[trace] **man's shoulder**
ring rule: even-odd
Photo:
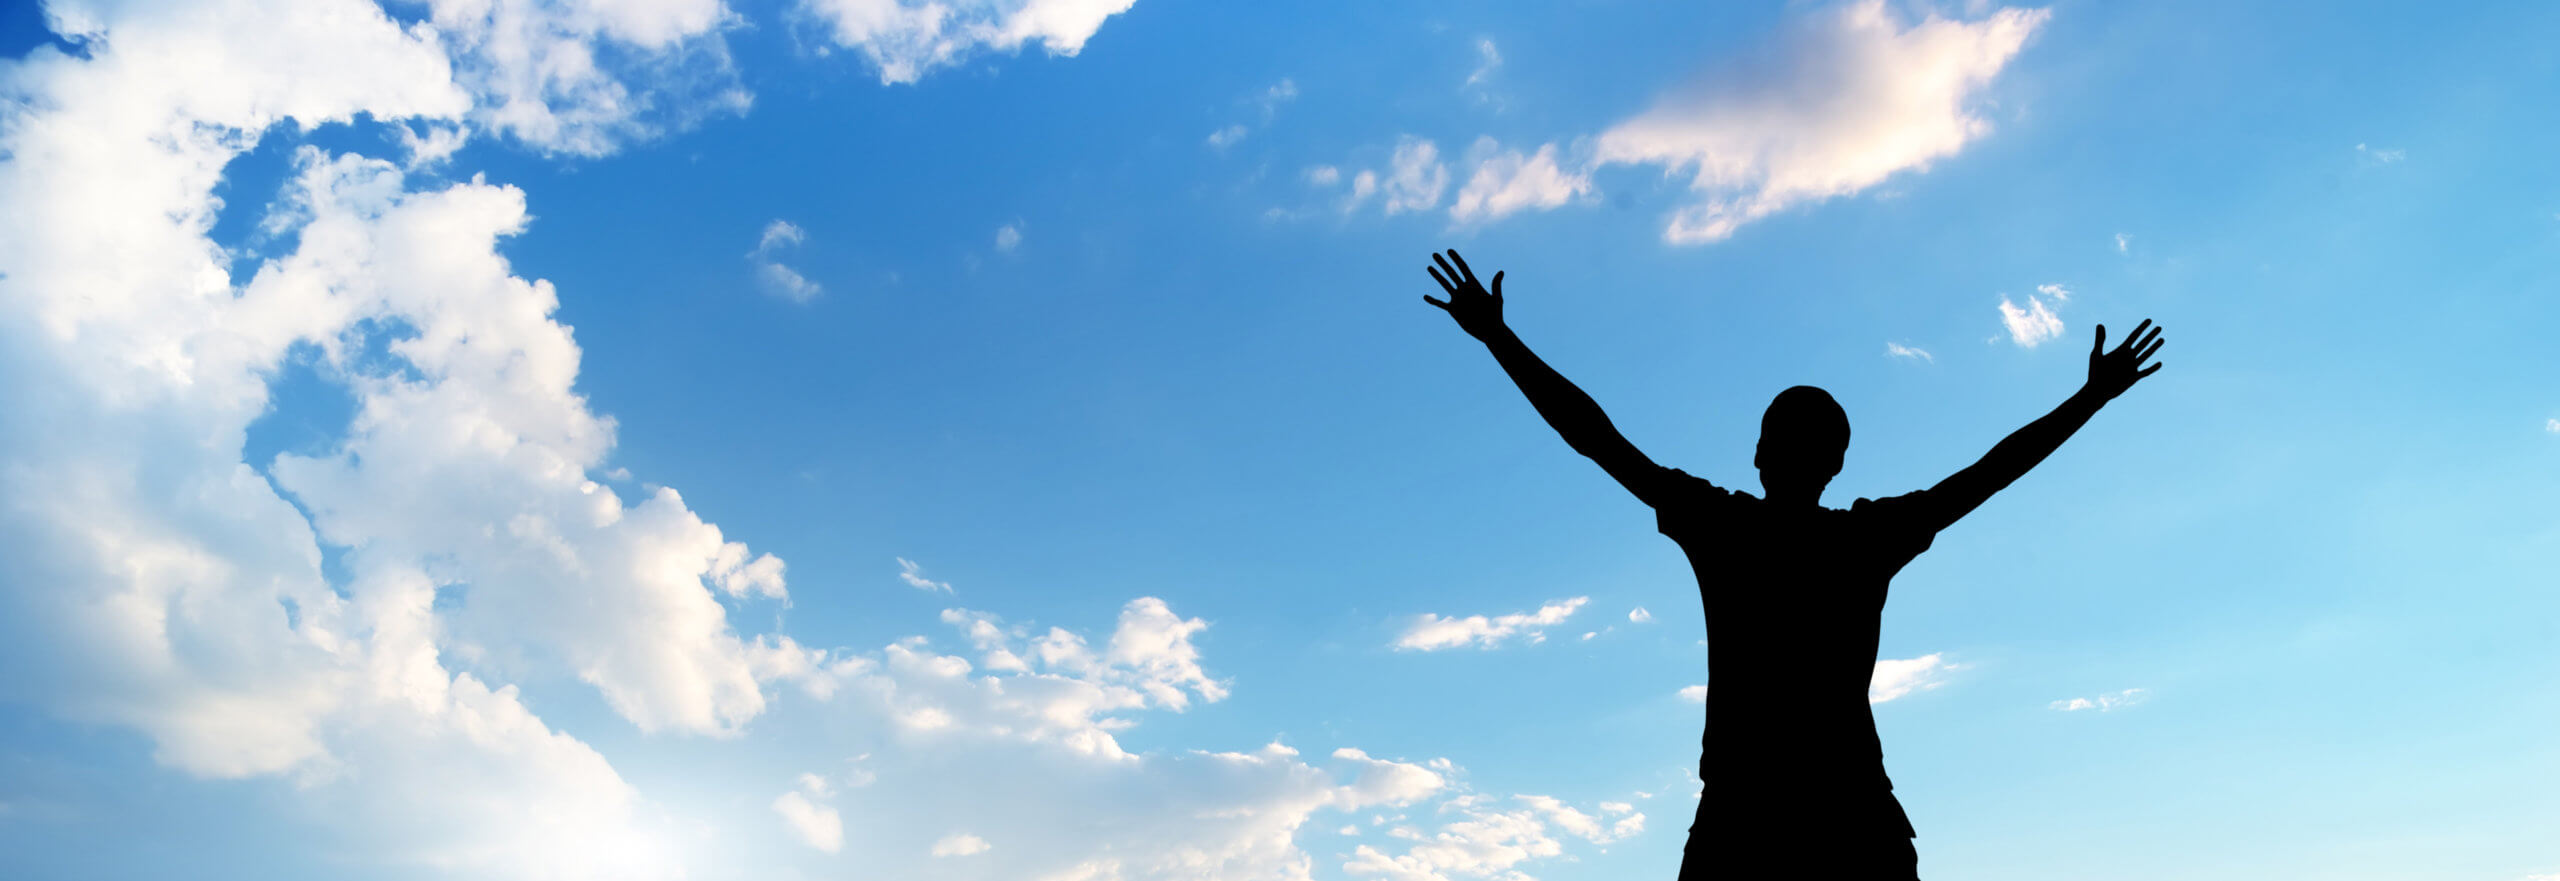
[[[1656,508],[1742,501],[1757,501],[1751,494],[1728,489],[1704,478],[1691,475],[1681,469],[1665,467],[1660,470],[1659,480],[1665,489]]]

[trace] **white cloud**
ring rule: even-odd
[[[535,0],[430,0],[425,5],[438,38],[455,54],[453,78],[478,96],[469,118],[475,126],[505,133],[544,152],[593,156],[611,152],[620,143],[686,127],[711,114],[744,113],[752,99],[740,84],[718,29],[734,20],[720,0],[552,3]]]
[[[1015,251],[1022,242],[1023,236],[1021,229],[1021,224],[1017,222],[1000,226],[995,235],[994,241],[996,249],[1000,252],[1009,254]]]
[[[955,833],[936,840],[930,848],[930,855],[938,857],[967,856],[986,852],[991,849],[989,843],[976,835],[963,833]]]
[[[2148,698],[2148,690],[2141,688],[2131,688],[2098,695],[2093,698],[2082,698],[2078,697],[2054,701],[2048,706],[2052,709],[2062,711],[2096,710],[2104,712],[2139,704]]]
[[[1891,357],[1895,357],[1933,362],[1935,358],[1927,351],[1917,347],[1904,345],[1893,341],[1888,341],[1886,345],[1886,354]]]
[[[1490,38],[1481,38],[1477,43],[1480,60],[1478,66],[1471,72],[1466,81],[1466,85],[1477,85],[1485,82],[1502,66],[1503,60],[1495,41]]]
[[[1312,186],[1327,188],[1337,185],[1341,179],[1340,170],[1334,166],[1328,165],[1316,165],[1306,169],[1303,174],[1305,181]]]
[[[1948,674],[1961,667],[1945,661],[1941,653],[1930,654],[1910,659],[1884,659],[1876,662],[1871,674],[1869,698],[1871,704],[1885,703],[1917,691],[1934,689],[1944,685]]]
[[[161,764],[196,777],[289,777],[330,849],[479,877],[654,877],[670,870],[656,814],[594,749],[539,720],[497,675],[537,656],[599,689],[616,712],[642,728],[728,733],[764,708],[760,686],[714,592],[782,598],[781,564],[725,539],[667,490],[631,506],[586,475],[605,472],[614,430],[573,389],[580,359],[547,283],[515,277],[496,244],[528,223],[521,192],[475,180],[421,191],[391,162],[303,148],[263,228],[294,243],[241,281],[211,238],[224,166],[269,133],[367,117],[390,126],[413,166],[449,158],[469,118],[547,150],[603,150],[572,123],[537,131],[482,112],[503,59],[472,21],[403,28],[370,2],[279,0],[267,4],[54,4],[51,22],[84,39],[81,57],[42,47],[12,65],[0,114],[0,388],[13,407],[0,441],[0,583],[48,585],[46,592],[0,591],[0,664],[50,672],[0,689],[65,717],[139,731]],[[279,394],[270,384],[293,350],[355,400],[344,437],[310,455],[244,462],[243,441]],[[628,10],[593,13],[590,37],[626,41],[653,35]],[[322,547],[341,550],[343,578],[322,575]],[[574,110],[575,95],[542,94],[550,111]]]
[[[1503,150],[1492,138],[1482,138],[1468,151],[1475,168],[1449,208],[1452,220],[1460,224],[1494,220],[1524,209],[1552,210],[1592,191],[1587,172],[1567,172],[1558,164],[1555,144],[1542,145],[1534,154],[1525,155],[1515,150]],[[1431,199],[1438,199],[1436,186]]]
[[[1672,175],[1688,174],[1698,201],[1674,213],[1664,232],[1666,242],[1691,245],[1724,239],[1742,225],[1793,206],[1856,193],[1905,170],[1920,170],[1989,132],[1991,124],[1976,113],[1981,93],[2048,17],[2048,10],[2001,9],[1976,22],[1929,16],[1907,27],[1883,0],[1861,0],[1804,20],[1777,47],[1662,100],[1654,108],[1601,134],[1597,147],[1600,163],[1656,164]]]
[[[2039,294],[2052,298],[2056,302],[2066,301],[2070,298],[2071,292],[2061,284],[2039,284],[2036,288]]]
[[[2551,433],[2560,434],[2560,418],[2550,418],[2546,420],[2545,430]]]
[[[2369,164],[2378,165],[2394,163],[2405,159],[2405,150],[2399,149],[2374,149],[2363,143],[2359,143],[2354,146],[2361,158]]]
[[[2020,307],[2003,294],[1999,308],[2004,326],[2011,341],[2022,347],[2032,348],[2044,342],[2059,337],[2065,326],[2044,298],[2029,294],[2027,306]]]
[[[787,827],[807,846],[828,853],[840,852],[843,842],[843,826],[839,812],[834,807],[817,803],[812,797],[823,797],[800,790],[786,791],[773,802],[772,807],[784,820]]]
[[[1588,596],[1547,603],[1534,613],[1516,613],[1490,617],[1479,615],[1451,619],[1427,612],[1414,621],[1393,643],[1396,649],[1430,651],[1474,645],[1483,648],[1492,648],[1516,636],[1532,643],[1543,641],[1545,629],[1563,622],[1588,601]]]
[[[1701,684],[1682,687],[1678,693],[1683,700],[1704,704],[1708,691],[1708,686]]]
[[[1506,810],[1495,807],[1495,800],[1470,793],[1448,799],[1440,807],[1440,813],[1458,817],[1429,834],[1403,825],[1389,830],[1391,837],[1410,842],[1399,855],[1368,844],[1359,844],[1342,869],[1352,876],[1375,876],[1395,881],[1447,881],[1459,877],[1526,879],[1518,867],[1528,860],[1557,858],[1564,853],[1563,844],[1549,829],[1598,843],[1608,843],[1642,831],[1642,814],[1632,814],[1605,828],[1592,816],[1548,796],[1516,795],[1515,800],[1526,807]]]
[[[2116,250],[2121,254],[2129,253],[2129,245],[2132,238],[2129,234],[2120,232],[2114,235],[2114,242]]]
[[[1652,614],[1641,605],[1632,609],[1628,614],[1628,621],[1635,623],[1644,623],[1653,620]]]
[[[930,592],[954,593],[951,585],[947,582],[931,580],[923,576],[921,565],[905,558],[900,557],[896,559],[901,568],[899,575],[901,581],[912,587]]]
[[[1480,87],[1487,84],[1503,64],[1503,59],[1494,40],[1488,37],[1479,39],[1476,44],[1479,57],[1478,65],[1471,71],[1463,84],[1467,87]]]
[[[1372,194],[1383,196],[1383,212],[1390,216],[1401,213],[1430,210],[1437,207],[1448,185],[1449,174],[1446,164],[1440,160],[1437,146],[1431,140],[1408,136],[1401,137],[1390,159],[1390,169],[1384,177],[1373,171],[1363,170],[1354,177],[1352,191],[1344,204],[1344,211],[1357,210]]]
[[[1252,97],[1251,103],[1259,108],[1259,123],[1267,126],[1275,116],[1279,107],[1295,99],[1299,93],[1294,81],[1288,78],[1284,78]],[[1239,122],[1213,131],[1205,140],[1209,147],[1221,151],[1247,137],[1253,129],[1253,125]]]
[[[980,52],[1010,53],[1036,43],[1053,56],[1070,57],[1078,54],[1110,16],[1129,10],[1136,0],[971,0],[962,3],[931,0],[800,0],[798,10],[829,26],[829,36],[837,45],[859,51],[873,63],[883,84],[913,83],[936,68],[957,64]]]
[[[786,220],[777,219],[770,222],[761,233],[756,247],[745,256],[754,268],[759,283],[768,293],[794,303],[808,303],[821,293],[821,286],[804,278],[799,272],[780,262],[780,252],[799,247],[805,240],[805,231]]]

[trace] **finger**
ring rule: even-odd
[[[2093,358],[2103,354],[2106,331],[2102,323],[2096,325],[2096,339],[2091,354]]]
[[[2161,369],[2165,365],[2165,361],[2151,366],[2136,373],[2136,379],[2147,377]]]
[[[1501,296],[1501,292],[1504,275],[1504,271],[1498,271],[1492,280],[1491,293],[1494,298],[1499,300]]]
[[[1476,282],[1477,280],[1471,269],[1455,249],[1449,249],[1447,253],[1465,275],[1465,279],[1469,282]]]
[[[2136,340],[2142,337],[2151,324],[2150,319],[2145,319],[2131,332],[2127,334],[2118,348],[2120,352],[2130,350]]]
[[[1457,295],[1457,289],[1447,278],[1443,277],[1441,269],[1426,267],[1426,271],[1443,287],[1445,291],[1453,297]]]
[[[1449,308],[1447,303],[1431,296],[1426,294],[1422,296],[1426,303],[1445,311]]]
[[[2158,351],[2165,342],[2155,340],[2138,352],[2134,359],[2134,363],[2138,365],[2150,358]]]
[[[1462,277],[1441,254],[1435,253],[1433,258],[1438,267],[1439,273],[1445,276],[1442,283],[1451,287],[1451,293],[1455,294],[1457,284]]]
[[[2164,327],[2154,326],[2148,335],[2142,339],[2140,343],[2136,346],[2137,350],[2145,347],[2160,339]]]

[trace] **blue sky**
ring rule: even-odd
[[[2070,394],[2094,325],[2164,324],[2166,366],[1896,578],[1871,699],[1928,878],[2560,878],[2559,361],[2548,341],[2560,268],[2560,63],[2544,47],[2560,12],[2529,2],[2434,8],[2212,4],[1213,4],[1112,0],[726,2],[203,2],[48,2],[0,14],[0,489],[0,873],[14,877],[1591,879],[1672,876],[1691,812],[1705,655],[1695,580],[1647,511],[1549,434],[1481,349],[1420,300],[1432,248],[1505,272],[1511,324],[1658,461],[1746,489],[1759,409],[1789,384],[1831,389],[1856,429],[1831,505],[1928,486]]]

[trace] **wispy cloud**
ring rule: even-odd
[[[1205,139],[1205,143],[1214,150],[1222,151],[1250,135],[1256,126],[1268,126],[1276,116],[1278,109],[1298,96],[1298,88],[1292,79],[1283,78],[1250,99],[1250,103],[1258,108],[1258,120],[1251,122],[1237,122],[1212,131]]]
[[[2002,322],[2010,340],[2018,346],[2030,348],[2057,337],[2064,331],[2064,324],[2051,307],[2050,302],[2058,302],[2060,298],[2051,301],[2039,295],[2029,295],[2023,307],[2011,301],[2008,296],[2002,295],[1999,306]],[[2040,286],[2039,291],[2049,287],[2061,291],[2058,286]]]
[[[2147,699],[2149,692],[2143,688],[2131,688],[2102,694],[2092,697],[2076,697],[2054,701],[2049,706],[2052,710],[2066,711],[2095,710],[2105,712],[2138,704]]]
[[[931,580],[923,576],[920,564],[902,557],[895,558],[902,570],[899,575],[901,581],[912,587],[930,592],[954,593],[951,585],[946,582]]]
[[[1645,607],[1639,606],[1632,609],[1628,614],[1628,620],[1633,623],[1644,623],[1653,620],[1653,615]]]
[[[773,810],[782,817],[786,826],[807,846],[828,853],[840,852],[842,844],[842,821],[838,810],[823,801],[832,795],[832,789],[823,778],[810,774],[802,774],[796,789],[784,793],[772,803]]]
[[[1945,684],[1950,673],[1962,667],[1946,661],[1941,653],[1933,653],[1916,658],[1877,661],[1871,675],[1869,698],[1871,704],[1879,704],[1900,698],[1917,691],[1932,690]]]
[[[796,270],[780,262],[780,255],[801,245],[807,237],[801,228],[785,220],[775,219],[765,227],[755,248],[745,255],[753,267],[758,281],[768,293],[794,303],[808,303],[821,293],[820,286],[804,277]]]
[[[1394,647],[1400,650],[1430,651],[1470,646],[1490,648],[1517,637],[1532,644],[1545,641],[1545,629],[1562,623],[1589,601],[1587,596],[1547,603],[1534,613],[1517,613],[1495,616],[1444,617],[1429,613],[1422,614],[1395,640]]]
[[[2402,149],[2388,149],[2370,148],[2364,143],[2358,143],[2354,146],[2361,160],[2371,165],[2382,165],[2396,163],[2406,158],[2406,151]]]
[[[1487,37],[1478,39],[1476,46],[1479,57],[1479,63],[1470,73],[1463,84],[1468,87],[1477,87],[1488,83],[1503,65],[1503,58],[1494,39]]]
[[[1933,362],[1935,358],[1928,351],[1914,346],[1909,346],[1896,342],[1888,341],[1886,345],[1886,354],[1891,357],[1919,360]]]
[[[982,853],[992,849],[990,844],[982,838],[973,834],[955,833],[941,838],[934,842],[930,850],[931,855],[937,857],[967,856]]]
[[[1022,226],[1019,221],[1000,226],[994,234],[994,244],[997,252],[1009,254],[1013,252],[1019,247],[1023,239]]]
[[[2113,237],[2115,249],[2121,254],[2129,253],[2129,245],[2132,238],[2130,234],[2118,232]]]

